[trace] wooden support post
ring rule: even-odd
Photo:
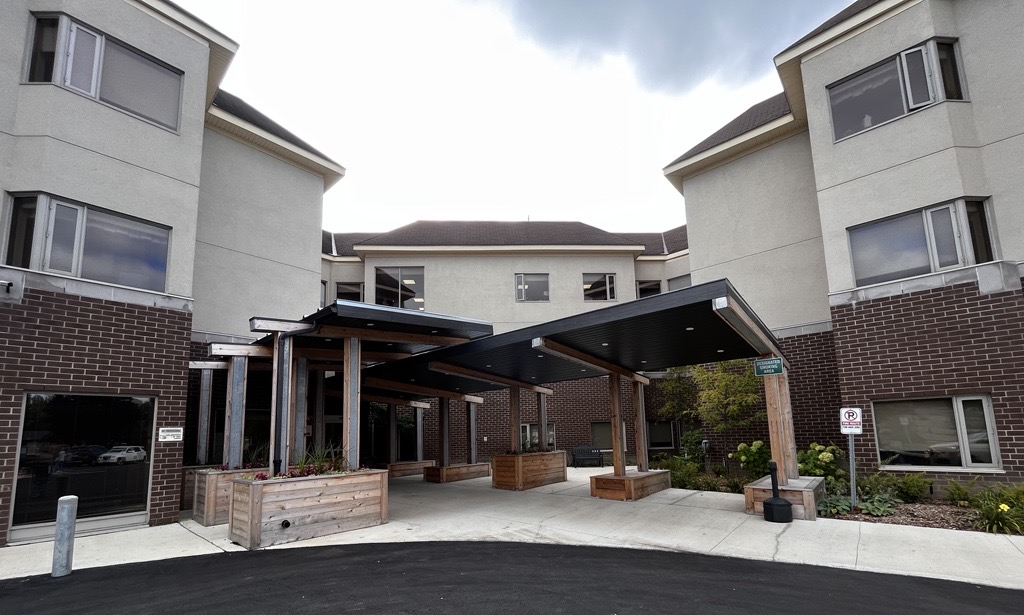
[[[608,374],[611,409],[611,417],[613,456],[613,475],[618,476],[625,476],[624,433],[622,422],[620,382],[620,375],[614,372]]]
[[[388,451],[388,457],[389,463],[396,463],[399,458],[399,439],[398,426],[397,407],[395,404],[387,403],[388,415],[388,440],[389,444]]]
[[[788,376],[784,374],[764,376],[764,381],[770,443],[773,459],[777,464],[780,471],[778,475],[779,485],[787,486],[789,479],[795,479],[799,477],[799,472],[796,455],[796,449],[792,423],[792,411],[788,387]]]
[[[645,472],[649,470],[648,461],[648,429],[645,409],[644,390],[644,386],[641,382],[633,381],[633,398],[635,413],[635,419],[637,466],[638,471]]]
[[[248,356],[232,356],[228,373],[228,385],[229,389],[226,409],[223,454],[223,464],[227,465],[229,469],[241,468],[243,455],[244,433],[244,423],[247,383]]]
[[[360,435],[360,356],[361,344],[359,338],[352,337],[344,339],[343,381],[344,392],[343,401],[343,444],[350,469],[358,469],[360,461],[359,441]]]
[[[288,453],[290,446],[289,436],[292,411],[291,397],[292,391],[292,365],[293,337],[282,338],[280,333],[274,332],[274,368],[272,380],[271,426],[270,441],[271,462],[269,470],[270,475],[287,472],[289,463]]]
[[[509,417],[510,451],[519,451],[521,446],[520,439],[520,389],[517,387],[509,387]]]
[[[548,443],[549,437],[548,431],[547,408],[547,394],[537,392],[537,396],[539,449],[541,451],[549,451]]]
[[[415,409],[416,446],[416,461],[424,461],[424,417],[425,409],[417,407]]]
[[[201,374],[198,429],[197,440],[197,462],[201,465],[205,465],[208,460],[209,437],[211,421],[211,409],[212,383],[213,369],[202,369]]]
[[[450,400],[447,398],[438,398],[439,405],[438,416],[438,454],[437,459],[439,467],[446,467],[450,465],[450,453],[449,414]]]
[[[477,427],[476,422],[477,408],[477,404],[473,402],[466,402],[466,433],[467,441],[466,443],[467,457],[466,463],[473,464],[477,463]]]
[[[292,439],[290,459],[296,464],[300,463],[306,456],[306,430],[308,407],[308,386],[309,380],[308,359],[300,358],[295,360],[294,391],[292,398],[294,402],[294,414],[292,428]]]

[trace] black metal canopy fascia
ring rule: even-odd
[[[606,372],[536,350],[531,343],[536,338],[545,338],[635,372],[658,371],[675,367],[758,356],[779,351],[776,340],[727,280],[718,280],[561,319],[428,352],[397,361],[372,366],[363,371],[364,376],[466,393],[474,393],[503,388],[500,384],[484,382],[428,369],[430,362],[448,363],[522,382],[540,384],[579,379],[602,375]]]
[[[313,325],[381,332],[430,336],[435,335],[442,338],[462,338],[470,340],[493,335],[493,326],[488,322],[400,308],[340,300],[296,321]],[[416,354],[437,348],[443,344],[374,341],[368,340],[363,342],[363,352]],[[338,349],[338,339],[323,336],[301,335],[295,338],[296,348]],[[254,342],[261,345],[271,345],[273,336],[269,335]]]

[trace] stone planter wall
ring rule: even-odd
[[[232,481],[232,495],[229,519],[229,539],[250,550],[268,546],[313,538],[386,523],[388,519],[388,474],[386,470],[371,470],[339,475],[330,475],[296,478],[259,480],[236,478]]]

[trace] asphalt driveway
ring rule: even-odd
[[[62,579],[40,576],[0,581],[0,614],[216,613],[220,615],[269,613],[378,613],[555,614],[700,613],[916,614],[955,613],[959,615],[1019,612],[1024,592],[934,579],[672,552],[594,547],[477,542],[431,542],[419,543],[339,545],[326,547],[225,553],[79,570]],[[808,561],[828,557],[827,552],[808,553]]]

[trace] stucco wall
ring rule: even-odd
[[[807,133],[801,133],[743,157],[687,179],[685,185],[690,253],[689,260],[694,284],[727,277],[766,324],[774,329],[829,320],[829,314],[821,235],[813,172]]]
[[[1024,189],[1020,174],[1011,169],[1023,151],[1024,111],[1017,102],[1024,69],[1018,60],[1024,52],[1024,41],[1019,34],[1024,26],[1024,6],[1016,2],[951,2],[947,0],[926,0],[807,59],[802,64],[809,130],[821,216],[830,291],[834,292],[855,287],[847,230],[851,226],[964,197],[990,197],[1002,258],[1020,261],[1024,256],[1024,218],[1017,204]],[[968,102],[950,101],[928,107],[834,143],[827,86],[933,37],[958,38]]]
[[[194,330],[251,337],[247,320],[253,315],[294,319],[313,312],[319,307],[320,252],[323,182],[322,178],[215,131],[207,130],[203,151],[203,167],[196,244]]]
[[[482,254],[464,253],[418,254],[406,256],[386,256],[366,255],[365,263],[366,302],[375,302],[375,267],[420,266],[424,267],[424,294],[426,311],[492,321],[496,333],[502,332],[632,300],[636,298],[633,255],[585,254]],[[545,302],[516,302],[515,273],[549,273],[550,300]],[[616,301],[583,301],[582,273],[616,273]]]
[[[0,141],[0,160],[5,164],[0,186],[3,191],[41,191],[172,227],[166,291],[170,293],[191,296],[195,229],[209,49],[198,37],[172,27],[144,13],[132,3],[114,0],[94,1],[62,1],[14,0],[5,3],[0,28],[0,101],[0,131],[7,133]],[[54,84],[21,84],[30,35],[30,11],[65,12],[85,25],[128,44],[184,72],[179,131],[169,131],[116,108]]]

